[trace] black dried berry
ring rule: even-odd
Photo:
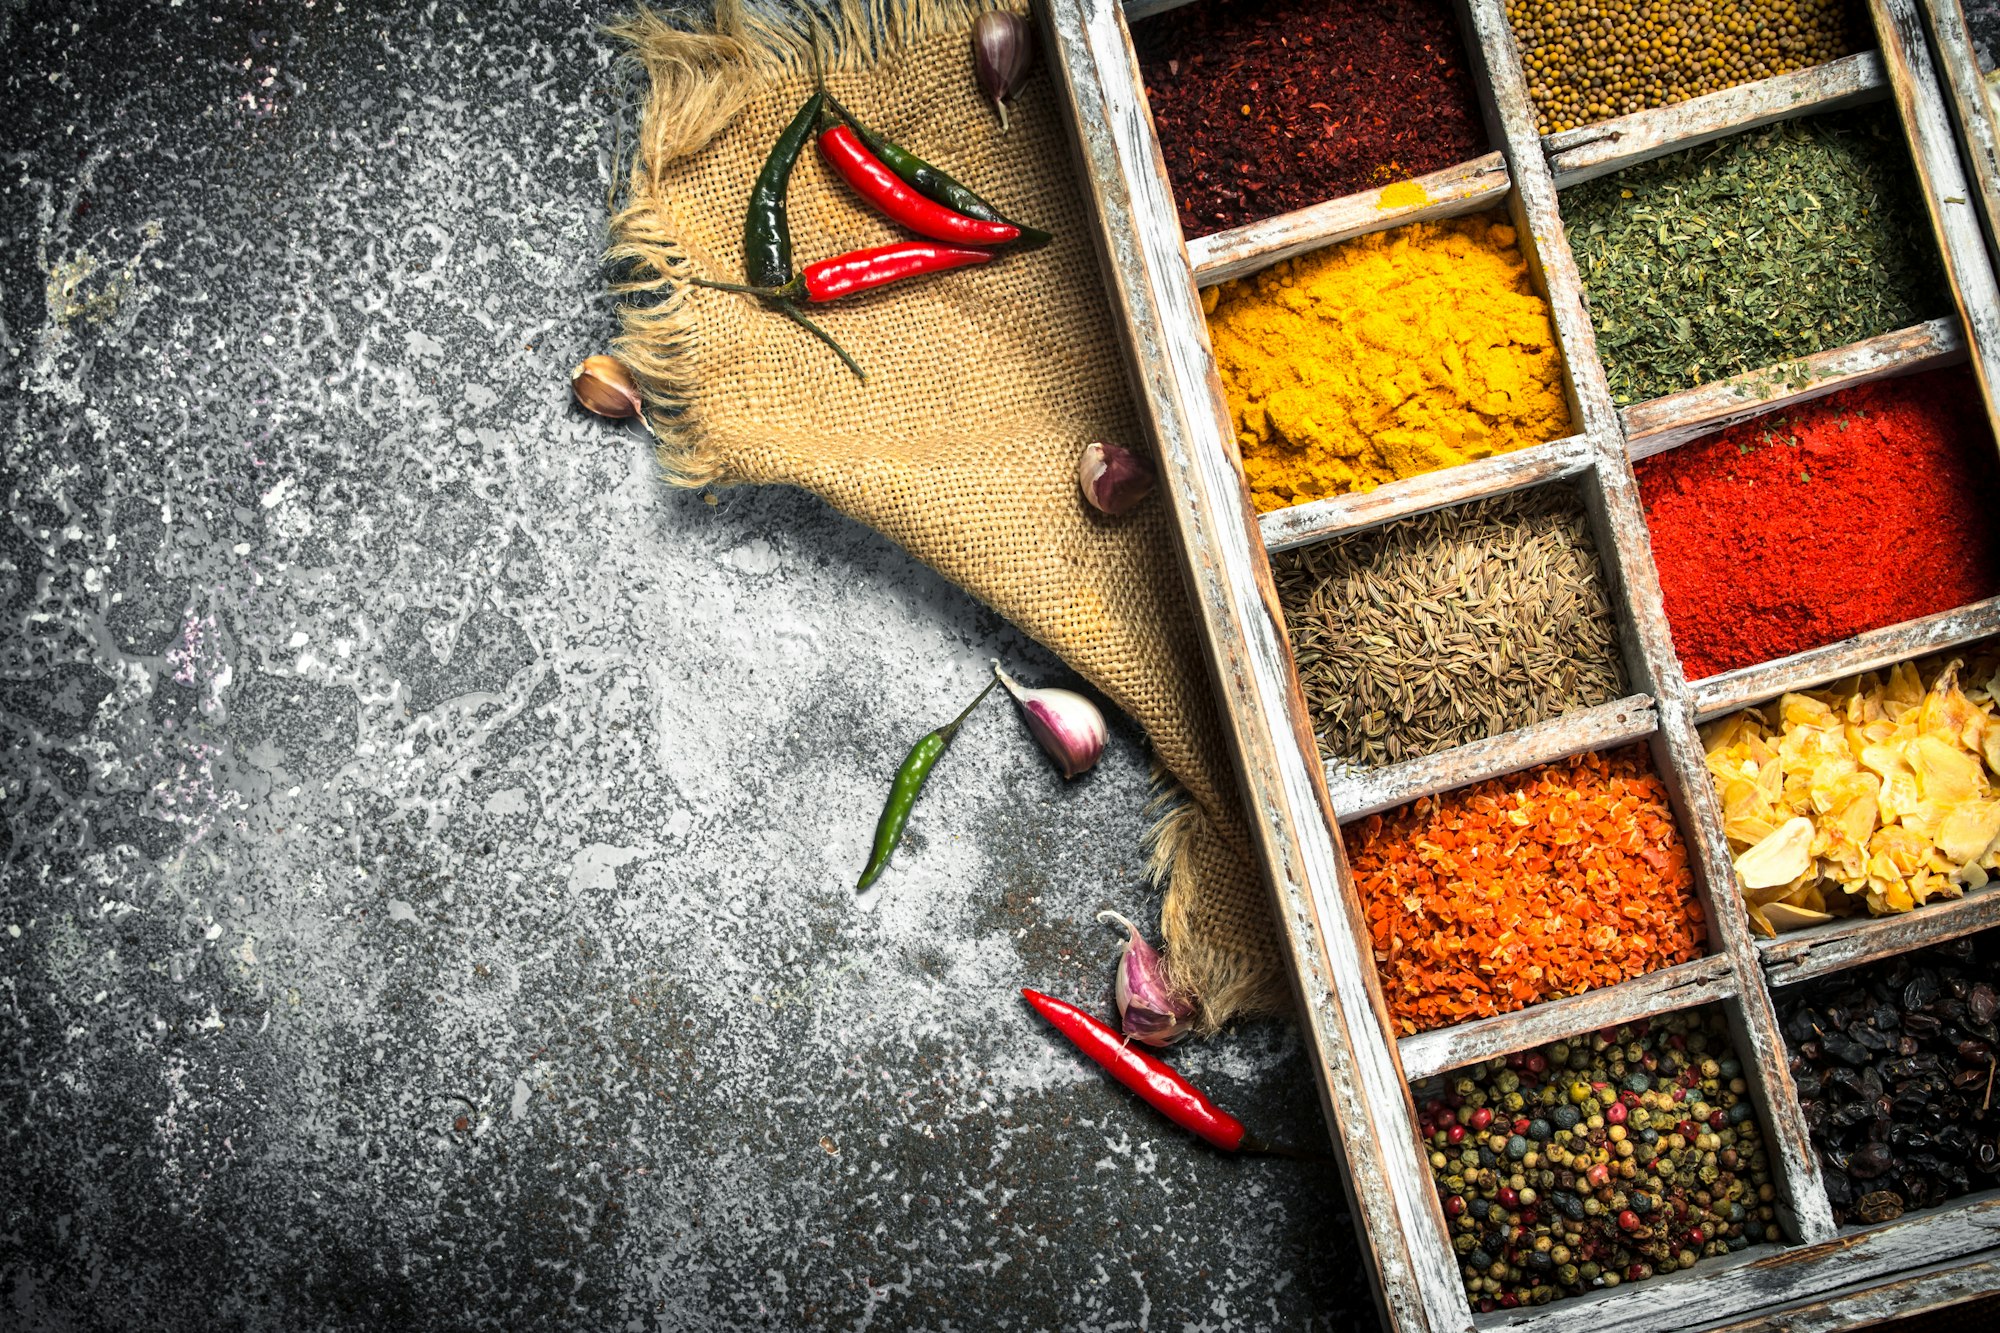
[[[1904,1010],[1923,1010],[1936,1001],[1942,992],[1936,975],[1927,969],[1918,972],[1903,988],[1901,998]]]
[[[2000,939],[2000,933],[1970,937],[1846,973],[1837,980],[1801,988],[1779,1012],[1804,1121],[1821,1156],[1827,1191],[1838,1221],[1864,1221],[1931,1206],[1975,1188],[1990,1187],[2000,1175],[2000,1108],[1992,1104],[1989,1083],[2000,1060]]]

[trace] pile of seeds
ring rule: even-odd
[[[2000,940],[1988,934],[1878,963],[1783,993],[1780,1017],[1805,1118],[1821,1157],[1824,1179],[1837,1221],[1879,1223],[1966,1193],[2000,1186],[2000,1027]]]
[[[1136,23],[1132,30],[1151,109],[1186,236],[1191,238],[1436,170],[1479,156],[1489,145],[1451,7],[1442,0],[1365,0],[1334,7],[1317,0],[1206,0]]]
[[[1769,1161],[1741,1067],[1720,1012],[1671,1015],[1504,1057],[1417,1084],[1413,1089],[1429,1158],[1469,1298],[1481,1313],[1550,1301],[1673,1272],[1763,1241],[1779,1241]]]
[[[1610,605],[1587,517],[1571,488],[1557,486],[1516,493],[1403,521],[1274,557],[1274,574],[1304,692],[1325,756],[1367,767],[1419,757],[1622,696],[1626,684]]]
[[[1623,405],[1790,360],[1921,322],[1950,309],[1936,248],[1906,149],[1890,112],[1874,108],[1784,123],[1630,168],[1564,192],[1562,207],[1615,399]]]
[[[1365,818],[1347,829],[1350,868],[1368,920],[1373,951],[1390,1017],[1404,1035],[1474,1018],[1512,1012],[1549,998],[1576,994],[1698,957],[1707,934],[1687,855],[1663,785],[1643,744],[1611,752],[1583,754]]]
[[[1867,18],[1856,0],[1707,0],[1598,5],[1590,0],[1508,0],[1507,10],[1521,53],[1541,133],[1551,133],[1653,107],[1668,105],[1720,89],[1819,64],[1875,45]]]

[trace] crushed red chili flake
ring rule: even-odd
[[[1401,1035],[1521,1009],[1545,999],[1576,994],[1700,956],[1707,934],[1686,851],[1661,781],[1643,743],[1608,752],[1583,754],[1367,817],[1344,831],[1350,867],[1368,919],[1375,958],[1390,1016]]]
[[[1478,158],[1490,147],[1456,21],[1445,0],[1362,0],[1338,6],[1322,0],[1201,0],[1133,25],[1134,42],[1184,231],[1190,239]]]

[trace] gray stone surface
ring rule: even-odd
[[[1972,42],[1976,59],[1983,72],[1991,73],[1995,67],[1996,54],[2000,54],[2000,0],[1963,0],[1961,9],[1968,36]],[[1951,0],[1934,0],[1934,3],[1949,3]]]
[[[181,4],[0,5],[0,395],[8,521],[0,529],[0,803],[7,841],[0,876],[0,1327],[42,1329],[1354,1328],[1374,1319],[1332,1169],[1219,1158],[1146,1112],[1037,1026],[1015,996],[1020,984],[1101,1001],[1117,942],[1094,912],[1154,913],[1140,870],[1145,754],[1127,725],[1094,775],[1065,787],[996,696],[950,752],[878,894],[850,893],[888,776],[907,744],[973,694],[993,657],[1040,681],[1061,669],[1005,624],[874,536],[793,492],[672,493],[656,479],[642,435],[585,418],[567,402],[565,368],[606,340],[612,319],[596,273],[615,93],[602,10],[561,5]],[[1275,1138],[1311,1140],[1318,1113],[1295,1033],[1264,1025],[1178,1056],[1197,1079]]]

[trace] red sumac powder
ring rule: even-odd
[[[1972,375],[1960,368],[1880,382],[1755,420],[1635,465],[1675,646],[1688,677],[1696,679],[1836,642],[1860,632],[1951,609],[2000,592],[2000,463]]]
[[[1446,0],[1202,0],[1134,24],[1133,38],[1184,231],[1190,239],[1480,157],[1489,145],[1455,20]]]

